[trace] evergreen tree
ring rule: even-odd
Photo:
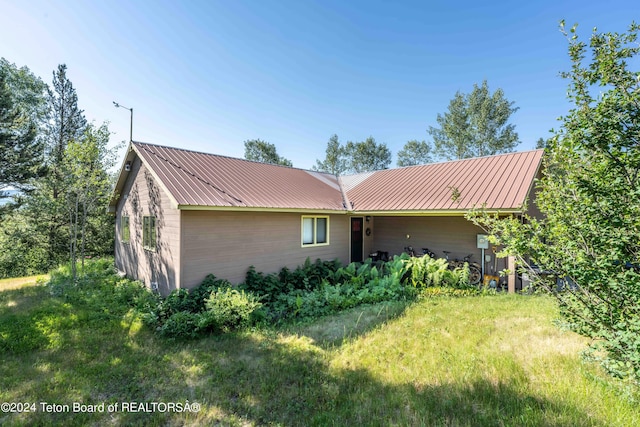
[[[29,117],[23,109],[14,104],[5,73],[0,70],[0,190],[9,186],[22,189],[31,179],[40,175],[42,171],[42,147],[36,137],[36,125]]]
[[[53,73],[52,87],[48,89],[48,115],[49,119],[45,137],[46,151],[46,165],[49,170],[45,181],[39,182],[36,188],[38,204],[44,209],[40,221],[49,229],[45,239],[49,256],[49,266],[56,266],[60,261],[61,255],[66,253],[69,235],[65,231],[67,220],[65,213],[66,209],[64,197],[65,179],[63,172],[64,158],[67,146],[73,141],[80,141],[86,126],[86,120],[78,105],[78,99],[75,89],[67,76],[67,65],[61,64]]]
[[[19,68],[4,58],[0,58],[0,73],[4,74],[6,78],[6,82],[10,90],[14,104],[24,112],[37,127],[38,138],[40,135],[47,119],[47,85],[43,82],[41,78],[36,76],[25,66]]]
[[[52,87],[48,89],[49,123],[47,131],[47,163],[53,169],[53,173],[56,174],[62,163],[64,154],[67,144],[73,140],[79,140],[84,131],[86,124],[86,120],[83,114],[83,111],[79,109],[76,91],[71,82],[67,76],[67,68],[65,64],[60,64],[57,69],[53,74]]]

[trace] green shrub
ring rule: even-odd
[[[362,264],[352,263],[344,267],[339,267],[332,276],[322,281],[320,286],[310,291],[296,290],[287,294],[280,295],[271,307],[271,320],[278,322],[290,318],[303,319],[315,318],[363,304],[399,300],[413,297],[413,291],[403,285],[402,278],[406,270],[404,257],[396,257],[386,265],[374,266],[369,261]]]
[[[411,284],[415,287],[443,287],[466,288],[470,286],[469,281],[469,269],[468,264],[454,269],[450,269],[448,261],[441,258],[436,259],[425,256],[426,257],[410,258],[405,261],[409,274],[406,276]]]
[[[198,337],[201,333],[201,329],[199,328],[200,314],[183,311],[178,311],[167,318],[158,330],[159,334],[164,337],[175,339],[193,339]]]
[[[199,286],[189,291],[189,297],[192,302],[192,310],[195,312],[200,312],[206,310],[206,301],[209,297],[211,293],[219,288],[226,288],[232,286],[230,282],[224,279],[218,279],[212,274],[208,274]]]
[[[206,303],[206,312],[205,317],[200,324],[200,328],[209,328],[221,331],[229,331],[242,328],[250,325],[254,322],[253,313],[263,305],[259,301],[253,294],[227,287],[225,288],[220,288],[212,292]]]
[[[250,266],[247,272],[244,283],[239,286],[242,290],[247,291],[259,296],[264,303],[269,303],[274,302],[280,294],[288,292],[287,285],[279,280],[278,276],[274,274],[265,275],[264,273],[256,271],[254,266]]]

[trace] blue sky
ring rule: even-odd
[[[86,118],[99,124],[108,120],[113,142],[129,140],[129,112],[113,107],[113,100],[134,109],[133,140],[243,157],[245,139],[259,138],[275,144],[280,155],[290,159],[296,167],[308,168],[324,156],[327,140],[335,132],[342,142],[363,140],[370,136],[387,144],[395,155],[409,139],[428,140],[427,127],[436,125],[437,114],[445,112],[456,91],[469,92],[486,78],[491,91],[501,88],[519,109],[511,118],[522,141],[517,150],[533,149],[538,138],[550,136],[549,130],[558,127],[557,117],[567,113],[566,84],[557,74],[570,68],[566,42],[557,25],[564,18],[569,26],[577,22],[585,40],[596,25],[600,31],[625,31],[633,19],[640,20],[640,3],[633,1],[446,2],[442,1],[146,1],[0,0],[0,56],[19,66],[26,66],[49,84],[57,64],[66,63]]]

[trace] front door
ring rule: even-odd
[[[363,217],[351,217],[351,262],[363,262]]]

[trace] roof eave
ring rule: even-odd
[[[133,148],[133,146],[130,142],[126,154],[123,159],[116,183],[112,192],[108,207],[108,213],[116,214],[117,204],[120,198],[120,194],[129,175],[131,166],[136,155],[137,155]]]
[[[438,216],[442,217],[447,216],[463,216],[475,209],[470,208],[468,209],[445,209],[423,210],[355,210],[350,212],[351,214],[356,215],[381,216],[430,216],[434,217]],[[483,211],[490,214],[500,214],[511,215],[522,214],[523,212],[521,208],[484,208]]]
[[[205,211],[246,212],[295,213],[319,213],[342,214],[347,214],[349,211],[342,209],[306,208],[286,207],[258,207],[236,206],[217,206],[195,205],[189,205],[183,204],[181,205],[177,205],[177,209],[188,211]]]

